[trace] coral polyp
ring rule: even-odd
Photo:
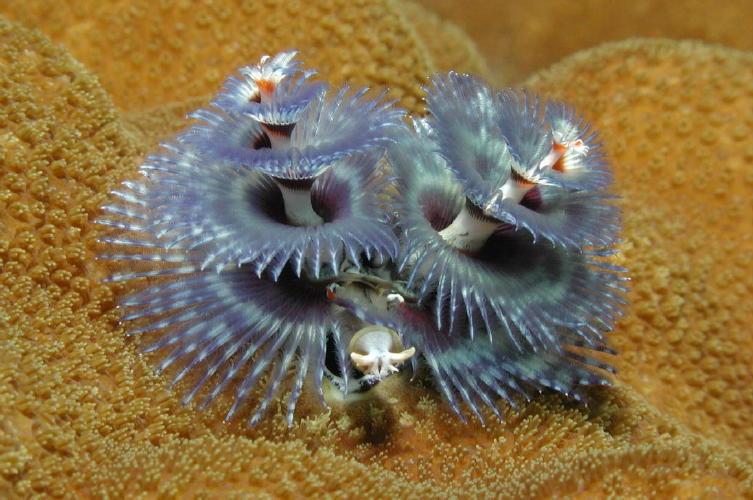
[[[482,405],[498,415],[497,399],[511,403],[547,388],[582,399],[579,386],[609,384],[611,367],[592,353],[612,353],[605,336],[622,312],[625,273],[608,262],[618,238],[620,219],[608,190],[612,178],[594,133],[570,107],[511,90],[495,91],[473,77],[452,73],[434,77],[427,91],[427,116],[406,124],[404,112],[380,96],[346,87],[331,91],[287,51],[244,68],[228,79],[209,109],[191,114],[198,122],[143,162],[140,181],[128,180],[112,194],[120,200],[102,207],[109,215],[98,220],[115,232],[101,241],[117,249],[101,256],[123,262],[127,269],[108,278],[118,282],[147,278],[148,284],[120,301],[132,335],[147,333],[157,339],[144,350],[164,352],[158,371],[174,366],[173,384],[191,379],[184,402],[212,403],[224,390],[233,395],[226,420],[253,404],[249,425],[259,421],[283,387],[288,389],[287,422],[292,425],[297,401],[307,384],[323,403],[325,378],[345,393],[364,392],[409,363],[414,371],[424,363],[444,398],[462,419],[462,403],[483,421]]]

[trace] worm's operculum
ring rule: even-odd
[[[358,331],[353,337],[348,348],[351,360],[356,368],[365,375],[381,380],[394,373],[399,372],[398,367],[413,356],[416,351],[414,347],[405,350],[400,338],[395,331],[384,327],[370,326]]]

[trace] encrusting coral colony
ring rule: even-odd
[[[200,376],[183,400],[187,404],[207,385],[203,407],[236,381],[234,402],[224,419],[232,418],[264,375],[272,373],[249,424],[256,423],[274,400],[291,365],[297,365],[286,410],[289,426],[308,373],[324,407],[324,375],[345,393],[367,391],[411,358],[416,372],[419,358],[425,360],[441,393],[462,419],[461,401],[482,421],[477,404],[482,402],[501,418],[495,401],[550,388],[581,399],[578,385],[607,385],[609,366],[589,356],[589,351],[611,352],[603,335],[620,315],[622,269],[604,262],[617,239],[619,215],[606,192],[612,178],[590,128],[567,106],[510,90],[497,93],[471,76],[452,73],[434,78],[427,93],[428,117],[416,121],[412,132],[403,123],[404,112],[380,97],[366,98],[367,89],[330,91],[294,59],[295,52],[285,52],[240,69],[240,78],[229,77],[209,109],[190,114],[200,121],[142,164],[143,181],[126,180],[113,194],[121,201],[103,206],[112,216],[97,222],[127,231],[101,240],[132,251],[100,256],[123,261],[161,264],[156,269],[127,271],[110,278],[116,281],[167,276],[171,278],[126,297],[124,320],[147,320],[129,333],[159,332],[146,351],[167,350],[159,371],[182,359],[174,384],[193,372]],[[398,192],[389,192],[388,169]]]
[[[425,2],[465,28],[485,54],[459,28],[409,0],[334,0],[90,1],[8,0],[0,3],[0,29],[0,498],[367,498],[753,498],[753,309],[752,137],[753,61],[748,34],[736,28],[751,6],[741,0],[708,9],[695,0],[682,9],[660,0],[647,17],[646,3],[618,0],[608,11],[552,0],[524,4]],[[342,254],[320,253],[318,279],[314,247],[290,257],[275,281],[276,260],[223,264],[238,233],[215,232],[215,247],[173,225],[169,209],[156,211],[113,194],[157,205],[148,193],[171,179],[149,165],[188,175],[165,190],[211,194],[220,164],[194,161],[232,153],[205,139],[233,117],[207,102],[230,70],[295,47],[320,76],[295,68],[281,85],[307,101],[293,129],[243,118],[247,131],[262,139],[250,146],[264,170],[301,147],[288,141],[313,109],[339,104],[375,116],[345,135],[370,144],[324,166],[302,198],[304,184],[251,168],[254,164],[229,158],[224,192],[241,193],[244,179],[268,179],[253,186],[270,197],[248,198],[246,223],[278,228],[245,239],[279,241],[282,228],[318,233],[321,245],[342,244]],[[156,329],[155,324],[179,313],[213,307],[208,301],[158,313],[159,298],[170,295],[196,299],[202,288],[218,308],[205,333],[272,309],[290,330],[242,401],[235,398],[248,370],[276,348],[262,332],[254,358],[241,366],[239,353],[199,385],[222,351],[200,358],[206,343],[154,374],[192,334],[197,318]],[[530,275],[524,290],[585,298],[583,302],[536,302],[536,314],[515,313],[515,303],[489,303],[478,272],[467,288],[469,272],[483,267],[492,283],[510,270],[514,285],[530,269],[522,254],[587,277],[588,293],[533,285],[547,275]],[[477,145],[481,159],[505,155],[483,139],[490,129],[515,155],[515,174],[537,186],[509,183],[464,163],[455,141]],[[573,398],[530,379],[549,365],[611,383],[589,387],[554,378]],[[351,234],[323,232],[334,214],[369,219]],[[540,125],[517,137],[499,128],[533,112]],[[304,342],[326,316],[332,319],[322,360],[318,345]],[[488,242],[507,241],[498,255],[517,256],[512,270],[487,259]],[[227,110],[248,79],[242,72],[216,99]],[[200,206],[194,213],[235,228],[235,213]],[[702,38],[706,42],[636,39],[589,48],[606,40],[655,35]],[[501,353],[518,356],[506,365],[525,372],[483,371]],[[594,248],[614,245],[617,210],[621,209],[622,232],[614,255],[590,254]],[[621,286],[625,274],[610,265],[630,269],[630,290],[603,294],[598,283]],[[101,218],[138,228],[145,213],[153,230],[142,232],[97,224]],[[602,341],[623,296],[630,304],[607,337],[613,356]],[[468,117],[463,103],[490,97],[495,104]],[[233,368],[238,373],[205,409],[197,411]],[[463,73],[479,76],[494,88],[523,87],[530,93],[491,90]],[[579,325],[550,322],[545,314],[588,320]],[[559,175],[580,162],[592,176]],[[345,211],[321,210],[330,192]],[[138,217],[102,211],[105,205],[124,207]],[[555,203],[564,218],[549,217],[543,203]],[[574,125],[572,136],[556,126],[557,116]],[[582,122],[552,100],[565,102],[585,118]],[[535,159],[542,130],[546,162]],[[316,372],[330,409],[322,412]],[[174,270],[206,263],[206,268],[181,275]],[[583,128],[586,118],[599,132],[599,141]],[[129,273],[174,273],[119,280]],[[363,85],[389,93],[357,95]],[[288,365],[281,366],[292,343],[299,342]],[[243,283],[227,281],[234,273],[247,270]],[[263,96],[243,108],[260,112]],[[197,108],[209,108],[191,121],[184,116]],[[266,395],[282,369],[275,397]],[[184,332],[174,346],[155,347]],[[128,260],[100,258],[105,254],[129,255]],[[555,338],[522,336],[542,330]],[[607,154],[615,183],[601,160]],[[238,289],[251,299],[237,305]],[[345,81],[354,89],[337,96]]]

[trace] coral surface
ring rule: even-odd
[[[615,171],[617,191],[621,193],[627,237],[622,249],[633,279],[632,313],[615,337],[615,347],[623,353],[618,364],[622,382],[635,388],[660,410],[672,414],[691,428],[744,449],[753,449],[753,339],[748,326],[753,318],[753,305],[749,299],[753,290],[753,168],[753,115],[750,111],[753,98],[752,54],[689,42],[663,41],[625,41],[579,53],[528,80],[528,84],[542,93],[564,99],[598,120]]]
[[[451,69],[485,75],[489,72],[484,60],[463,32],[430,16],[423,17],[419,5],[405,10],[398,0],[330,0],[310,2],[304,0],[224,1],[209,2],[133,0],[106,2],[92,0],[63,2],[51,8],[48,0],[9,0],[0,7],[0,13],[46,32],[55,41],[63,44],[98,76],[118,107],[128,111],[206,95],[216,91],[226,74],[236,68],[257,60],[260,56],[285,50],[305,48],[305,63],[333,83],[348,81],[355,86],[381,86],[391,89],[390,97],[399,99],[408,110],[417,110],[421,84],[426,76],[437,71]]]
[[[753,13],[749,0],[729,0],[718,4],[707,0],[690,0],[683,2],[682,7],[671,0],[617,0],[607,3],[597,0],[583,0],[575,4],[568,0],[539,0],[524,2],[472,0],[468,2],[453,0],[417,0],[420,4],[455,23],[469,33],[487,58],[496,78],[516,82],[568,55],[604,42],[634,37],[670,37],[676,39],[698,39],[746,50],[753,50],[753,39],[743,30],[738,29],[742,21],[750,23]]]
[[[94,73],[40,35],[13,23],[0,22],[0,420],[0,497],[150,497],[205,496],[272,498],[384,496],[426,498],[647,497],[753,497],[753,392],[750,295],[753,291],[752,145],[753,55],[698,43],[630,41],[581,52],[530,79],[528,85],[544,94],[569,101],[601,130],[615,173],[626,225],[622,264],[632,269],[631,311],[610,339],[619,350],[617,387],[589,390],[587,407],[545,394],[517,411],[501,405],[505,423],[489,418],[487,427],[456,421],[433,388],[394,375],[377,387],[375,397],[319,414],[313,401],[301,401],[301,420],[289,431],[281,403],[268,419],[250,431],[241,423],[221,423],[231,403],[227,398],[203,412],[181,406],[177,395],[165,389],[168,378],[152,374],[153,358],[141,355],[118,324],[114,301],[126,289],[99,281],[110,272],[106,263],[95,259],[101,230],[92,223],[116,183],[133,174],[156,140],[186,125],[173,117],[197,106],[194,99],[148,114],[139,107],[179,101],[213,91],[226,71],[282,47],[266,45],[235,57],[240,46],[220,47],[223,20],[241,23],[232,15],[195,17],[192,29],[208,18],[202,44],[228,58],[208,64],[218,72],[208,77],[199,70],[206,62],[170,61],[180,50],[144,52],[153,66],[133,60],[146,35],[132,27],[146,24],[156,31],[150,40],[168,44],[182,38],[159,32],[172,8],[169,1],[131,10],[118,4],[105,8],[51,8],[48,2],[34,2],[21,17],[67,45]],[[373,43],[401,55],[416,71],[393,70],[395,95],[415,111],[425,74],[432,71],[427,43],[388,49],[389,44],[421,37],[411,36]],[[379,57],[357,44],[330,44],[289,38],[284,46],[309,43],[322,69],[331,55],[331,67],[365,68]],[[406,18],[387,3],[368,8],[369,18],[347,7],[330,12],[378,37],[380,19],[414,33]],[[87,34],[109,32],[130,41],[129,58],[118,58]],[[278,27],[285,16],[307,16],[297,4],[264,1],[263,8],[275,9]],[[387,82],[365,71],[353,79],[376,86]],[[217,2],[197,8],[234,13],[234,4]],[[248,38],[266,28],[258,21],[242,28]],[[117,86],[118,70],[129,83]]]

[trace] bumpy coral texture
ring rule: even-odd
[[[568,0],[538,0],[526,2],[496,1],[418,0],[422,5],[458,25],[471,35],[488,60],[497,78],[504,78],[511,82],[519,82],[533,72],[556,62],[568,55],[610,40],[621,40],[631,37],[670,37],[676,39],[699,39],[745,50],[753,50],[753,39],[744,30],[738,29],[741,23],[750,22],[752,13],[749,0],[731,0],[716,3],[705,0],[687,0],[680,5],[670,0],[617,0],[607,3],[597,0],[585,0],[574,3]]]
[[[634,388],[661,411],[671,414],[694,430],[745,450],[753,449],[753,339],[749,326],[753,318],[753,305],[749,299],[753,290],[753,168],[753,115],[751,111],[753,54],[697,44],[663,41],[626,42],[582,52],[528,80],[532,88],[567,101],[597,118],[615,170],[617,191],[623,196],[626,241],[622,248],[633,278],[632,313],[614,338],[615,347],[623,353],[618,362],[621,382]]]
[[[71,0],[52,4],[46,0],[9,0],[0,7],[0,12],[27,25],[38,27],[67,47],[98,76],[118,107],[130,111],[214,93],[229,71],[257,60],[260,56],[285,50],[305,48],[305,66],[317,69],[324,78],[334,83],[349,81],[355,86],[379,86],[391,89],[390,96],[409,110],[418,110],[419,84],[427,74],[452,69],[488,75],[486,63],[467,37],[456,28],[429,16],[425,21],[418,6],[405,10],[398,0],[331,0],[311,2],[304,0],[252,0],[196,2],[176,0],[122,0],[110,2]]]
[[[40,36],[3,21],[0,34],[0,350],[0,496],[20,497],[89,495],[119,497],[201,495],[264,498],[404,496],[423,498],[643,497],[667,496],[688,498],[753,496],[753,458],[751,454],[751,339],[745,333],[753,315],[745,299],[751,294],[751,174],[750,115],[738,111],[752,107],[753,56],[721,48],[671,42],[627,42],[576,55],[529,82],[537,89],[568,100],[597,124],[607,144],[626,212],[624,263],[633,273],[632,311],[612,338],[621,353],[617,388],[591,390],[589,408],[545,395],[516,412],[503,407],[506,422],[465,426],[449,415],[435,391],[395,376],[379,386],[374,399],[303,418],[291,431],[286,428],[283,408],[250,432],[242,425],[220,423],[229,401],[201,413],[182,406],[123,333],[112,305],[122,287],[98,283],[109,271],[94,257],[99,230],[91,222],[117,181],[133,175],[142,155],[153,146],[154,134],[183,126],[169,120],[185,106],[181,103],[134,127],[122,119],[92,73]],[[412,75],[405,74],[405,88],[415,88]]]

